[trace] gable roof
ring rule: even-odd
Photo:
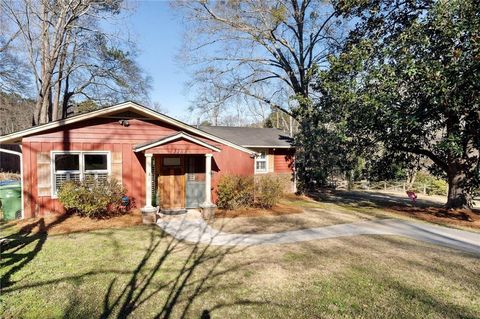
[[[285,132],[275,128],[263,128],[241,127],[213,126],[202,126],[199,128],[203,131],[228,140],[247,148],[292,148],[292,138],[288,136]]]
[[[90,112],[36,126],[23,130],[5,135],[0,137],[0,144],[15,144],[21,142],[21,138],[39,133],[56,128],[101,116],[108,116],[127,111],[131,111],[149,118],[165,122],[181,129],[184,131],[198,135],[250,154],[256,154],[255,152],[249,149],[223,138],[198,129],[185,123],[160,113],[134,102],[129,101]]]
[[[162,145],[166,144],[179,139],[183,139],[188,140],[194,143],[217,152],[222,151],[219,148],[209,144],[199,139],[184,132],[181,132],[156,140],[141,144],[134,147],[134,152],[139,152],[145,150]]]

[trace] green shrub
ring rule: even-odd
[[[256,176],[255,181],[255,203],[259,206],[263,208],[270,208],[278,203],[284,192],[285,187],[284,182],[280,177],[272,175],[264,175],[262,176]]]
[[[91,217],[104,217],[110,214],[117,212],[120,205],[122,196],[125,194],[126,190],[117,180],[113,178],[105,180],[96,180],[88,176],[86,179],[80,182],[70,181],[63,183],[58,192],[58,198],[67,210],[73,211],[81,215]]]
[[[423,191],[424,186],[428,195],[447,195],[448,188],[448,184],[445,180],[437,178],[425,172],[418,172],[415,179],[414,188],[417,192]]]
[[[448,184],[446,181],[439,179],[434,179],[434,181],[433,179],[428,187],[427,185],[427,194],[438,195],[447,195],[448,189]]]
[[[218,197],[217,202],[217,207],[225,209],[235,209],[252,206],[253,202],[253,191],[254,187],[253,178],[249,176],[229,175],[223,175],[219,181],[217,188],[217,193]]]

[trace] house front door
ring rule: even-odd
[[[180,209],[185,208],[185,181],[184,156],[163,156],[159,162],[158,188],[157,195],[158,193],[158,203],[162,209]]]
[[[202,155],[198,156],[190,156],[186,158],[186,208],[198,208],[205,200],[205,156]]]

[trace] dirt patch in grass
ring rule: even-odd
[[[276,216],[279,216],[293,214],[298,214],[303,212],[303,209],[293,206],[282,203],[280,203],[269,209],[259,208],[246,208],[234,210],[226,210],[220,209],[215,212],[215,218],[226,218],[249,217]]]
[[[70,214],[55,214],[13,222],[6,225],[3,227],[13,230],[13,227],[23,233],[38,232],[47,232],[50,234],[61,234],[81,232],[103,229],[118,228],[122,228],[142,224],[142,216],[140,210],[136,210],[106,219],[96,219]]]
[[[444,208],[432,207],[425,208],[421,207],[394,206],[388,209],[391,212],[408,216],[435,223],[446,224],[458,226],[463,226],[480,229],[480,210],[469,210],[465,209],[457,210],[449,210]]]

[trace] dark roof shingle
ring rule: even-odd
[[[287,133],[275,128],[263,128],[241,127],[215,126],[200,126],[199,129],[216,136],[245,147],[292,147],[292,138],[289,137]]]

